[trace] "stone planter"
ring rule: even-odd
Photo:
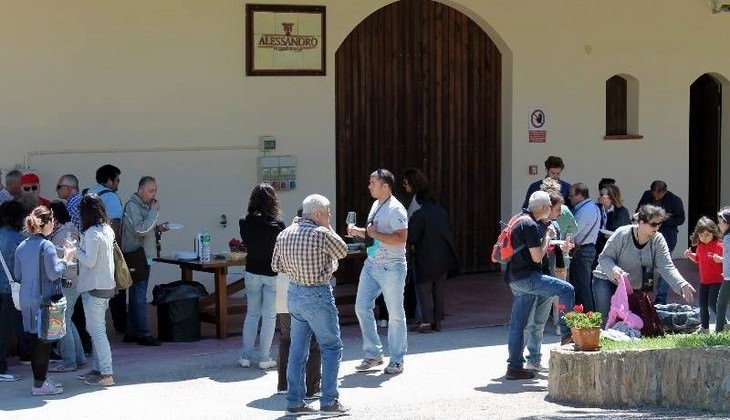
[[[549,370],[548,397],[551,401],[594,407],[629,407],[652,406],[691,408],[716,412],[730,412],[730,351],[730,347],[719,347],[688,349],[668,349],[580,352],[573,351],[568,345],[551,350]]]

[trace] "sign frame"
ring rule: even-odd
[[[246,4],[245,55],[246,56],[246,76],[326,76],[326,6],[284,5]],[[308,22],[304,27],[314,33],[298,34],[299,22]],[[263,30],[273,33],[261,32]]]

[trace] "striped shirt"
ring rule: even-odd
[[[327,227],[319,226],[309,219],[302,218],[298,223],[294,223],[279,234],[274,248],[271,265],[273,271],[288,275],[293,283],[305,286],[318,286],[327,284],[338,266],[337,260],[346,257],[348,250],[347,246],[341,237]]]
[[[7,189],[3,188],[0,192],[0,203],[1,203],[14,200],[14,196],[10,193],[9,193]]]
[[[66,203],[67,209],[69,213],[71,221],[75,225],[77,229],[81,230],[80,223],[80,203],[82,195],[78,193],[69,198]]]

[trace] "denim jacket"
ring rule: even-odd
[[[0,251],[12,276],[14,269],[15,255],[15,251],[20,243],[24,240],[24,236],[20,231],[16,231],[6,227],[2,227],[0,230]],[[4,269],[0,268],[0,293],[9,294],[11,293],[11,288]]]

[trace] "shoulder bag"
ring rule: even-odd
[[[130,272],[132,281],[135,283],[141,281],[148,280],[149,276],[150,268],[148,264],[146,254],[143,246],[140,246],[132,251],[123,253],[124,260],[125,260]],[[121,224],[120,244],[124,236],[124,228],[127,206],[130,202],[127,202],[124,207]]]
[[[36,317],[37,323],[37,335],[39,339],[48,342],[60,340],[66,333],[66,319],[65,314],[67,307],[66,297],[65,299],[59,285],[58,290],[54,291],[50,298],[45,298],[44,290],[45,277],[43,259],[43,253],[42,246],[39,255],[39,276],[41,299],[41,303]]]
[[[19,297],[21,284],[14,281],[12,276],[9,270],[3,255],[0,252],[0,261],[2,265],[11,288],[12,299],[15,307],[17,310],[21,310],[20,301]]]

